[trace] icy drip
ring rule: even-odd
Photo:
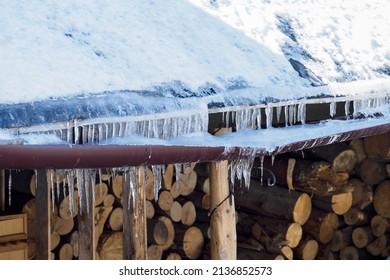
[[[57,201],[59,201],[60,197],[60,178],[61,174],[59,170],[56,170],[56,182],[57,192],[56,190],[57,194]]]
[[[158,194],[161,188],[162,184],[162,166],[158,165],[152,165],[152,170],[154,178],[154,197],[156,202],[157,202],[158,196]]]
[[[175,176],[176,182],[179,182],[180,178],[180,174],[181,174],[183,168],[182,164],[174,164],[175,170]]]
[[[65,170],[66,177],[68,182],[69,198],[69,208],[71,215],[72,216],[73,216],[75,212],[74,197],[75,190],[74,181],[74,170]],[[79,194],[79,199],[80,197],[80,192]]]
[[[344,111],[345,109],[345,115],[347,118],[350,114],[350,101],[346,101],[345,104]]]
[[[269,106],[268,105],[265,109],[266,119],[266,128],[270,128],[272,127],[273,117],[273,107]]]
[[[102,196],[103,194],[103,189],[102,185],[103,187],[102,180],[102,171],[99,167],[98,171],[99,181],[99,195]]]
[[[54,214],[55,208],[55,194],[54,177],[54,171],[52,170],[47,170],[46,174],[48,182],[49,187],[50,185],[51,195],[52,211]]]
[[[278,124],[280,121],[282,109],[282,106],[278,106],[276,107],[276,111],[277,117],[276,115],[277,121]]]
[[[299,104],[298,105],[298,122],[301,122],[301,124],[305,124],[306,116],[306,105],[305,103],[301,103]]]
[[[336,115],[336,102],[331,102],[330,105],[330,116],[333,117]]]
[[[244,184],[245,188],[249,189],[250,184],[251,172],[254,160],[254,156],[253,156],[245,158],[241,158],[233,160],[229,163],[230,181],[231,185],[234,186],[236,178],[237,179],[238,179],[240,183],[240,187],[242,187],[244,181]]]
[[[138,175],[138,168],[134,167],[130,167],[128,173],[129,173],[128,176],[130,176],[129,181],[129,189],[128,206],[128,210],[130,209],[130,205],[132,205],[133,209],[135,208],[136,204],[136,202],[135,204],[137,198],[136,194],[137,194],[138,179],[137,173]]]

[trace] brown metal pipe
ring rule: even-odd
[[[362,129],[296,142],[286,145],[276,147],[273,151],[268,152],[264,149],[237,147],[227,148],[223,147],[191,146],[136,145],[0,145],[0,169],[48,169],[95,168],[169,164],[173,163],[206,162],[224,160],[229,160],[241,157],[268,155],[273,155],[321,146],[333,143],[345,141],[377,134],[385,133],[390,131],[390,123],[378,126]]]

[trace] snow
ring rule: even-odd
[[[172,91],[184,95],[201,95],[210,88],[223,95],[228,94],[234,89],[253,88],[250,98],[258,100],[269,96],[280,99],[295,99],[313,94],[312,84],[325,86],[334,83],[364,80],[388,79],[390,54],[388,46],[390,37],[389,20],[386,14],[390,7],[389,1],[324,1],[272,1],[236,0],[140,1],[108,0],[96,2],[91,0],[58,2],[54,1],[3,1],[0,13],[0,104],[6,104],[103,93],[124,90],[150,91],[172,97]],[[309,75],[304,78],[299,77],[290,61],[298,61],[297,67],[304,66],[301,70]],[[314,91],[317,93],[333,89],[325,87]]]

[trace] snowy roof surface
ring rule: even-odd
[[[389,1],[372,0],[368,1],[297,1],[206,0],[166,1],[117,0],[111,1],[69,1],[61,2],[31,0],[27,1],[1,1],[0,20],[0,106],[3,127],[33,125],[78,119],[147,114],[174,111],[198,110],[213,104],[244,105],[318,97],[337,96],[388,95],[390,87],[390,20],[386,13],[390,7]]]

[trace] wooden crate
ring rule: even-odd
[[[28,240],[27,239],[27,215],[25,214],[15,214],[17,215],[12,215],[0,216],[0,243],[6,243],[12,241]]]
[[[4,243],[0,244],[0,260],[27,260],[28,258],[28,247],[27,242],[11,242],[7,243]]]

